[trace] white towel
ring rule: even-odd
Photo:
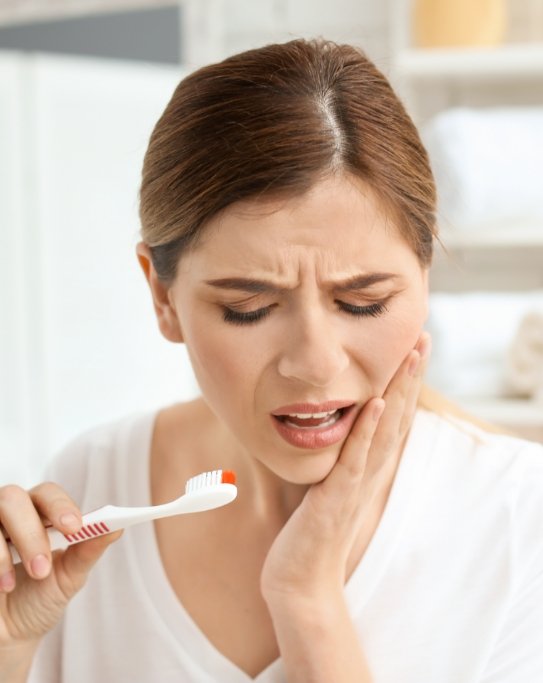
[[[506,374],[508,384],[513,394],[527,398],[543,399],[543,312],[533,311],[524,316],[521,321],[508,353]]]
[[[543,289],[530,292],[501,293],[487,292],[477,292],[457,294],[435,293],[430,296],[430,315],[426,328],[432,334],[433,348],[428,370],[427,378],[429,385],[451,397],[489,397],[504,396],[511,392],[506,372],[507,356],[523,317],[531,311],[536,311],[543,315]]]
[[[540,224],[543,233],[543,181],[541,171],[541,159],[543,147],[543,107],[511,107],[479,109],[457,108],[446,110],[435,117],[422,129],[422,136],[428,150],[435,176],[438,190],[438,214],[444,229],[461,230],[489,227],[495,228],[497,224]]]

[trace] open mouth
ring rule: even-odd
[[[272,414],[272,422],[277,432],[281,438],[292,446],[306,450],[312,450],[325,448],[341,442],[347,437],[357,415],[355,403],[322,413],[304,413]]]
[[[345,413],[353,407],[352,405],[322,414],[302,415],[298,414],[288,415],[280,415],[274,416],[277,420],[292,427],[300,429],[305,429],[326,428],[331,426],[341,419]]]

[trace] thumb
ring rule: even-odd
[[[115,532],[87,541],[70,546],[55,560],[57,579],[63,593],[69,600],[84,584],[89,572],[108,547],[122,536],[123,529]]]

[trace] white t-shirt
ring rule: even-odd
[[[364,556],[345,587],[346,599],[375,683],[535,683],[543,680],[543,447],[519,439],[482,432],[473,426],[418,410],[382,519]],[[175,595],[161,564],[152,523],[130,527],[95,566],[83,590],[72,600],[61,623],[41,643],[30,676],[31,683],[249,683],[278,683],[286,681],[280,658],[253,680],[216,650],[191,619]],[[133,416],[83,435],[68,447],[54,465],[50,477],[63,485],[86,511],[108,503],[120,505],[150,505],[149,457],[155,413]]]

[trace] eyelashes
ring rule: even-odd
[[[271,307],[264,308],[244,313],[237,312],[224,306],[223,311],[223,318],[225,322],[240,325],[244,325],[258,322],[268,316],[271,311]]]
[[[225,322],[238,325],[246,325],[253,324],[267,317],[271,313],[271,309],[275,306],[270,306],[248,312],[238,312],[227,307],[223,307],[223,318]],[[366,317],[377,317],[388,311],[384,302],[378,302],[365,306],[356,306],[342,302],[337,301],[338,307],[343,311],[355,317],[361,318]]]

